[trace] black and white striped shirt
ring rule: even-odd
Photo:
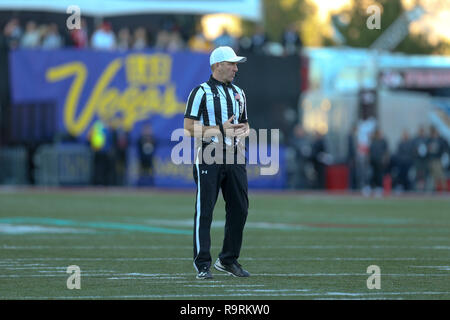
[[[209,80],[201,84],[193,89],[190,94],[187,102],[184,117],[200,121],[203,126],[215,126],[224,123],[234,115],[234,124],[248,122],[247,113],[247,107],[245,94],[243,90],[235,85],[223,83],[215,79],[211,76]],[[217,137],[213,137],[212,141],[217,142]]]

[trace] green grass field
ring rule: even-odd
[[[195,192],[169,192],[121,190],[89,190],[78,191],[3,190],[0,195],[0,299],[245,299],[450,299],[450,199],[441,197],[367,199],[363,197],[250,192],[250,207],[240,259],[241,264],[253,275],[249,278],[241,279],[225,275],[213,269],[214,279],[210,281],[196,280],[192,260],[192,229]],[[213,261],[218,256],[223,238],[224,200],[219,196],[211,232]],[[69,265],[77,265],[81,270],[81,289],[68,290],[67,285]],[[371,265],[378,265],[381,271],[381,289],[367,289],[368,276],[367,268]]]

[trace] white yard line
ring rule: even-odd
[[[139,280],[156,278],[157,279],[163,278],[165,279],[170,278],[193,277],[195,273],[165,274],[143,274],[139,275],[115,274],[112,272],[109,274],[105,274],[108,272],[94,273],[85,273],[80,274],[84,277],[102,277],[114,275],[115,277],[108,278],[116,280],[121,279],[130,279]],[[362,276],[366,277],[367,273],[282,273],[258,273],[256,274],[252,274],[253,277],[326,277],[335,277]],[[406,273],[383,273],[382,276],[401,277],[448,277],[448,275],[444,273],[440,274]],[[37,277],[66,277],[65,271],[58,274],[22,274],[0,275],[0,278]],[[215,274],[214,276],[230,277],[229,275],[223,274]]]
[[[332,296],[341,297],[343,296],[348,297],[375,297],[382,300],[385,295],[386,297],[393,296],[403,296],[428,295],[450,295],[450,292],[435,292],[425,291],[423,292],[369,292],[371,293],[363,292],[337,292],[311,293],[307,292],[277,293],[254,292],[250,293],[208,294],[180,294],[152,295],[121,295],[101,296],[97,295],[85,296],[35,296],[13,297],[11,299],[140,299],[153,299],[176,298],[202,298],[225,297],[241,297],[245,296],[250,297],[260,296],[271,297],[292,297],[296,296],[315,297],[328,297]]]
[[[42,233],[46,234],[50,233],[61,234],[67,233],[69,234],[90,233],[94,233],[95,230],[83,228],[78,228],[56,227],[52,227],[37,225],[24,225],[8,224],[0,223],[0,234],[15,234],[13,235],[22,234],[31,234],[29,233],[38,234],[42,234]]]
[[[395,257],[391,258],[385,257],[307,257],[302,257],[298,258],[294,257],[283,257],[261,258],[244,257],[239,260],[246,261],[450,261],[450,257],[429,258],[405,257]],[[156,257],[134,258],[69,258],[55,257],[53,258],[5,258],[3,264],[0,264],[0,267],[13,267],[17,265],[22,261],[67,261],[68,264],[71,261],[189,261],[193,259],[190,257]]]
[[[272,277],[332,277],[337,276],[335,277],[352,276],[367,276],[367,273],[293,273],[289,274],[289,273],[285,274],[277,273],[279,274],[265,273],[260,273],[258,274],[252,274],[253,276]],[[449,276],[445,274],[427,274],[405,273],[381,273],[382,276],[405,277],[427,277],[434,276],[438,277]]]
[[[435,250],[450,250],[450,245],[435,245],[419,246],[411,245],[407,246],[399,245],[285,245],[279,246],[267,245],[260,245],[258,246],[245,246],[246,249],[256,249],[260,250],[267,249],[412,249]],[[0,248],[4,250],[45,250],[49,249],[86,250],[103,250],[107,249],[116,250],[143,249],[155,250],[182,249],[192,249],[192,246],[16,246],[3,245]],[[216,246],[212,246],[212,249],[221,247]]]
[[[102,250],[106,249],[117,250],[142,249],[168,250],[169,249],[192,249],[192,246],[169,246],[171,245],[165,246],[101,246],[103,245],[97,246],[61,246],[55,245],[47,246],[43,245],[25,246],[20,246],[4,245],[0,247],[1,249],[10,250],[30,250],[28,249],[36,250],[59,249],[72,250],[76,249],[77,250],[84,250],[82,249],[91,250]]]
[[[111,277],[106,279],[110,280],[142,280],[142,278],[140,277]],[[157,277],[157,279],[165,279],[169,280],[171,279],[175,279],[179,280],[180,279],[184,279],[184,277]]]
[[[210,285],[206,284],[202,285],[198,285],[186,284],[188,285],[184,285],[184,287],[197,287],[201,288],[206,287],[230,287],[234,288],[239,287],[263,287],[266,285],[262,285],[254,284],[255,285],[250,284],[214,284]],[[238,291],[240,290],[236,290],[234,291]],[[220,283],[220,281],[218,282]]]
[[[436,269],[440,271],[450,271],[450,266],[410,266],[408,267],[415,268],[425,268]]]

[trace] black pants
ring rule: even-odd
[[[225,201],[226,216],[225,231],[222,250],[218,256],[223,264],[233,264],[238,258],[240,253],[243,237],[243,231],[248,212],[248,186],[246,169],[245,164],[194,164],[193,172],[195,182],[197,186],[194,227],[194,265],[198,271],[206,268],[210,268],[212,259],[210,252],[211,241],[210,236],[210,229],[212,221],[214,209],[220,188]]]
[[[376,161],[371,161],[372,171],[372,176],[371,183],[372,187],[377,188],[382,188],[383,186],[384,167],[382,162]]]
[[[111,161],[109,156],[107,152],[103,151],[94,152],[94,156],[93,179],[93,184],[97,186],[106,186],[111,184]]]

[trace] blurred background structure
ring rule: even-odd
[[[356,191],[379,196],[393,192],[413,191],[418,192],[446,191],[450,190],[450,2],[435,0],[326,0],[246,0],[230,3],[225,0],[211,1],[206,7],[204,1],[140,1],[84,0],[47,2],[35,0],[23,1],[3,0],[0,6],[0,185],[83,186],[147,186],[176,188],[193,186],[192,165],[175,165],[170,158],[172,148],[179,141],[171,141],[171,133],[182,126],[184,106],[191,89],[209,77],[209,54],[216,46],[227,45],[248,58],[248,62],[240,65],[236,83],[246,91],[250,124],[253,129],[280,129],[280,170],[276,176],[260,176],[257,166],[248,166],[249,186],[253,188]],[[67,8],[78,6],[80,16]],[[380,10],[368,10],[372,5]]]

